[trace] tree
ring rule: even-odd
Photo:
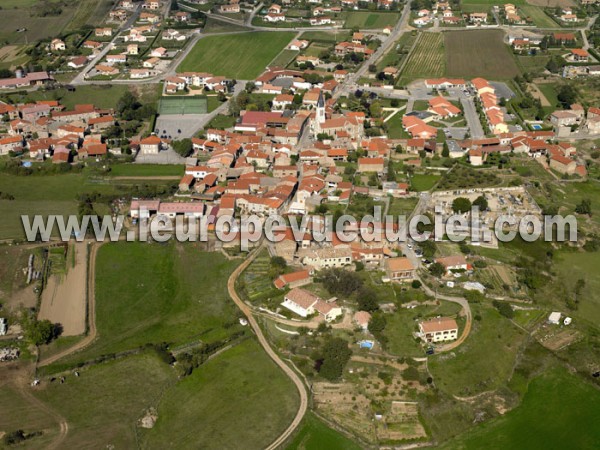
[[[319,363],[318,370],[321,376],[330,381],[337,381],[342,375],[344,369],[352,354],[352,350],[348,346],[347,342],[341,338],[336,338],[330,337],[325,342],[321,350],[321,354],[318,363]]]
[[[478,206],[481,212],[482,211],[486,211],[488,208],[488,202],[485,196],[483,195],[478,196],[473,202],[472,206]]]
[[[373,289],[366,287],[362,287],[357,293],[357,301],[358,309],[362,311],[372,312],[379,309],[377,293]]]
[[[355,273],[338,268],[331,269],[327,269],[322,272],[321,279],[326,289],[333,295],[338,295],[344,297],[348,297],[360,289],[363,285],[362,279]]]
[[[510,319],[514,318],[514,312],[510,304],[509,303],[496,300],[495,299],[492,303],[493,305],[498,311],[501,315]]]
[[[576,102],[577,97],[577,93],[574,87],[568,84],[564,84],[559,88],[557,98],[564,108],[568,108]]]
[[[425,258],[433,258],[437,250],[437,247],[434,241],[429,240],[425,240],[419,244]]]
[[[465,213],[470,211],[471,207],[471,201],[468,199],[463,197],[459,197],[455,199],[454,200],[452,204],[452,210],[456,213]]]
[[[575,210],[575,212],[579,214],[591,216],[592,215],[591,200],[589,199],[582,199],[580,203],[576,205]]]
[[[55,325],[48,320],[37,321],[33,316],[23,322],[25,334],[28,340],[35,345],[41,345],[49,343],[57,334]]]
[[[429,266],[429,272],[434,276],[439,278],[439,277],[443,276],[446,271],[444,266],[442,264],[435,262]]]
[[[186,138],[179,141],[173,141],[172,144],[173,149],[180,155],[183,157],[187,157],[188,156],[192,153],[193,149],[192,143],[191,139],[187,138]]]
[[[450,154],[448,145],[446,141],[444,141],[441,156],[446,158],[449,157]]]
[[[419,289],[422,285],[422,283],[418,280],[413,280],[411,284],[412,288],[417,289]]]

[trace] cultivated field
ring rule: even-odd
[[[482,77],[494,80],[510,79],[519,74],[519,70],[508,48],[503,41],[503,32],[498,30],[478,30],[474,31],[454,31],[445,33],[446,59],[447,76],[470,78]]]
[[[382,29],[388,26],[395,26],[401,14],[396,13],[364,12],[354,11],[348,13],[344,26],[346,28],[350,28],[357,27],[361,29]]]
[[[251,80],[256,78],[293,38],[295,34],[290,32],[255,32],[234,35],[210,36],[199,41],[184,61],[178,66],[178,71],[200,71],[207,72],[236,79]]]
[[[50,276],[43,292],[39,316],[40,320],[47,319],[54,323],[62,324],[62,336],[74,336],[85,333],[87,272],[87,243],[78,243],[70,246],[66,264],[66,275],[54,274]]]
[[[528,4],[534,5],[542,7],[571,6],[576,6],[577,2],[574,0],[527,0]],[[519,2],[514,4],[520,4]]]
[[[445,57],[445,45],[442,33],[435,33],[423,32],[418,38],[417,42],[404,66],[399,83],[404,84],[415,79],[422,78],[431,78],[443,76],[446,70]]]

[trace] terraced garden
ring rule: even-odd
[[[274,305],[279,303],[282,295],[282,292],[275,288],[269,274],[270,266],[270,259],[268,251],[264,250],[261,253],[244,272],[238,280],[238,290],[246,299],[254,304],[269,302]]]

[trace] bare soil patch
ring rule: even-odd
[[[42,300],[39,315],[39,319],[47,319],[55,323],[60,323],[63,328],[62,335],[67,336],[79,335],[85,333],[86,297],[87,257],[86,243],[77,243],[69,251],[75,251],[74,264],[67,260],[68,269],[66,275],[59,275],[55,274],[50,276],[47,285],[42,294]]]
[[[535,84],[530,84],[529,83],[528,88],[533,97],[540,100],[542,108],[543,107],[548,107],[552,106],[545,96],[539,89]]]

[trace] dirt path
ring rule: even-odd
[[[23,376],[19,376],[14,379],[13,385],[20,395],[27,401],[38,409],[43,411],[53,418],[59,426],[59,434],[53,442],[46,447],[47,450],[53,450],[63,448],[63,443],[68,433],[69,429],[68,423],[64,417],[52,408],[33,395],[29,386],[27,378]]]
[[[59,323],[63,326],[62,336],[75,336],[83,334],[85,330],[86,292],[87,244],[83,242],[74,244],[70,250],[75,252],[75,262],[74,267],[69,267],[66,276],[53,275],[49,278],[48,283],[42,294],[42,299],[39,314],[39,320],[47,319],[54,323]],[[69,253],[66,263],[68,267],[71,264]]]
[[[89,245],[89,261],[87,273],[87,279],[88,291],[87,295],[88,299],[88,323],[89,329],[86,337],[73,346],[47,358],[38,363],[39,366],[45,366],[53,363],[60,359],[84,348],[91,344],[96,338],[97,334],[95,318],[95,280],[96,260],[97,252],[102,244],[97,244],[93,243]]]
[[[292,422],[284,432],[267,447],[267,450],[274,450],[284,443],[300,424],[306,412],[308,405],[308,395],[305,387],[302,381],[296,372],[285,363],[270,346],[252,313],[250,307],[240,298],[235,289],[235,283],[240,274],[246,269],[263,248],[264,244],[254,250],[252,254],[233,272],[228,281],[227,285],[229,294],[233,300],[247,318],[249,324],[255,333],[259,342],[266,352],[273,360],[293,382],[297,387],[300,397],[300,403],[298,411]]]
[[[542,107],[548,107],[552,106],[546,97],[541,91],[538,86],[532,83],[528,84],[528,88],[530,92],[534,98],[539,99]]]

